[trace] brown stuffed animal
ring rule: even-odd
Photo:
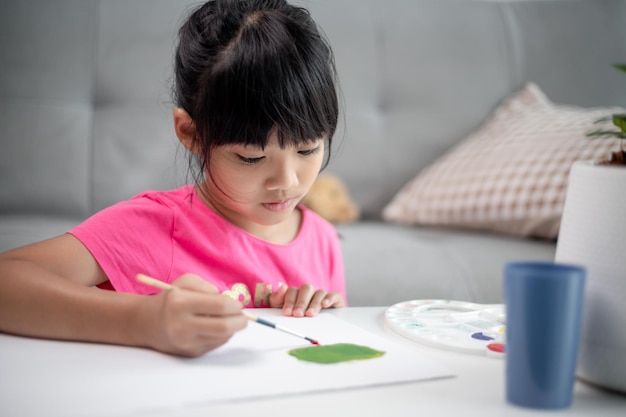
[[[325,219],[333,223],[345,223],[352,222],[358,219],[359,215],[359,210],[350,197],[347,188],[339,178],[331,174],[320,175],[302,201],[302,203]]]

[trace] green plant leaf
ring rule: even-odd
[[[598,124],[603,123],[612,122],[613,118],[613,115],[609,115],[598,119],[593,122],[594,124]]]
[[[612,117],[613,124],[619,128],[622,132],[626,134],[626,114],[614,114]]]
[[[611,131],[597,130],[590,132],[586,133],[586,137],[587,136],[593,139],[605,137],[614,137],[619,139],[623,139],[625,135],[621,132],[617,131]]]
[[[626,64],[619,64],[615,63],[617,64],[612,64],[614,65],[612,66],[621,71],[626,72]]]

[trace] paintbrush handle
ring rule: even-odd
[[[174,290],[176,287],[172,285],[143,274],[137,274],[136,279],[141,282],[150,286],[164,290]]]

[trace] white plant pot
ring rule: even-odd
[[[587,268],[587,276],[577,375],[582,379],[597,385],[616,390],[626,392],[626,167],[595,165],[591,162],[575,162],[571,170],[557,245],[555,261],[582,265]]]

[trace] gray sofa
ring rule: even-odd
[[[489,303],[502,302],[501,273],[504,262],[516,259],[553,260],[555,243],[473,231],[389,224],[381,220],[381,211],[403,184],[476,128],[503,99],[529,81],[537,83],[554,102],[585,106],[626,105],[623,80],[608,64],[626,58],[626,3],[622,0],[302,0],[324,30],[335,50],[345,111],[332,163],[327,169],[344,180],[363,214],[359,222],[339,226],[345,260],[349,303],[353,306],[384,305],[417,298],[444,298]],[[13,0],[0,3],[0,251],[59,234],[99,209],[148,188],[170,188],[188,181],[185,156],[173,133],[169,85],[174,35],[190,0]]]

